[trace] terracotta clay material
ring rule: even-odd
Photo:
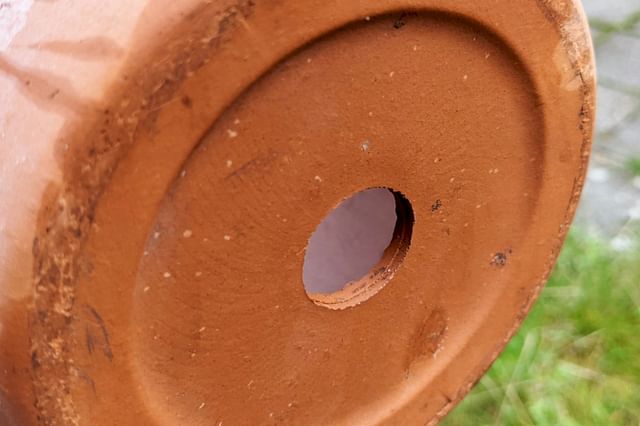
[[[52,13],[103,20],[114,38],[86,36],[87,45],[45,39],[37,48],[55,53],[37,63],[13,47],[0,57],[0,87],[7,87],[0,163],[3,167],[0,215],[12,226],[2,230],[0,307],[0,423],[65,425],[435,424],[466,394],[504,347],[525,316],[550,273],[576,207],[588,159],[594,110],[594,72],[588,31],[580,5],[572,1],[538,0],[525,1],[390,0],[375,2],[301,0],[266,3],[255,1],[139,1],[128,15],[124,2],[97,10],[35,5],[23,31],[24,46]],[[307,295],[301,278],[306,246],[317,225],[343,200],[368,188],[387,188],[393,192],[399,221],[388,249],[370,273],[336,293]],[[20,149],[30,155],[33,177],[21,179]],[[71,71],[75,81],[61,77]]]

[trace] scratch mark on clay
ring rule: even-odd
[[[94,396],[97,396],[97,394],[95,382],[87,373],[80,369],[76,367],[74,368],[76,375],[76,376],[89,385],[92,389]]]
[[[3,72],[15,78],[18,82],[17,87],[24,95],[32,100],[34,104],[43,109],[61,113],[71,112],[79,115],[89,109],[87,105],[90,103],[79,96],[70,81],[62,77],[36,69],[23,67],[21,68],[9,61],[4,56],[0,55],[0,72]]]
[[[85,332],[86,338],[86,342],[87,350],[89,354],[93,354],[94,348],[93,336],[91,334],[88,326],[87,325]]]
[[[246,162],[225,177],[225,180],[233,178],[239,178],[248,173],[257,169],[261,168],[265,168],[276,160],[278,156],[277,152],[273,150],[266,151],[266,153],[259,155],[252,159]]]
[[[90,312],[92,316],[95,321],[95,324],[99,327],[102,334],[103,340],[102,350],[104,355],[112,362],[113,355],[109,339],[109,335],[106,328],[104,321],[97,311],[91,306],[85,303],[86,308]]]
[[[435,357],[442,348],[442,343],[445,337],[448,327],[448,321],[442,309],[443,308],[435,308],[420,325],[417,329],[411,341],[408,355],[407,366],[408,370],[417,361],[424,358],[429,355]]]

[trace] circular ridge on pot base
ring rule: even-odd
[[[303,281],[306,293],[314,303],[332,309],[342,309],[355,306],[374,296],[392,279],[409,249],[414,218],[410,203],[401,193],[385,188],[371,188],[359,192],[344,200],[326,216],[314,231],[307,246],[303,266]]]
[[[99,279],[132,285],[128,342],[133,378],[145,390],[140,395],[158,418],[197,423],[214,416],[231,423],[268,423],[270,413],[283,422],[314,424],[361,424],[381,422],[394,410],[404,411],[408,400],[428,391],[429,411],[440,404],[439,390],[455,387],[471,374],[479,359],[458,363],[461,357],[485,357],[484,345],[504,339],[503,327],[484,327],[487,315],[509,322],[516,305],[508,300],[513,277],[526,273],[529,225],[541,206],[542,170],[547,163],[544,139],[545,122],[530,73],[507,44],[490,31],[472,21],[445,14],[427,12],[402,17],[405,24],[396,29],[399,14],[384,14],[344,25],[299,48],[272,66],[224,107],[194,147],[169,171],[156,171],[166,154],[154,161],[153,153],[174,148],[180,139],[161,137],[182,112],[188,120],[201,104],[220,95],[190,90],[191,108],[176,102],[175,114],[161,116],[149,147],[153,156],[128,156],[120,163],[111,188],[127,187],[127,192],[147,191],[147,186],[131,187],[136,170],[165,177],[165,190],[154,195],[154,209],[134,216],[146,215],[145,224],[125,222],[116,230],[104,223],[119,217],[111,191],[105,193],[97,220],[101,227],[89,250],[104,254],[117,243],[119,251],[108,273],[98,264],[90,293],[78,290],[106,315],[95,288],[108,288]],[[366,188],[388,188],[406,195],[411,204],[400,224],[412,224],[409,251],[407,226],[399,226],[394,245],[387,251],[377,275],[343,291],[358,290],[345,296],[306,294],[302,279],[305,251],[314,230],[339,201]],[[514,250],[501,268],[490,263],[497,252]],[[490,333],[470,350],[462,349],[479,332]],[[211,83],[212,77],[194,75],[185,84],[201,82]],[[564,206],[546,206],[545,215],[558,214]],[[131,259],[119,253],[129,244]],[[137,261],[135,251],[149,253]],[[120,274],[131,270],[133,280]],[[93,379],[103,372],[92,370]]]
[[[3,328],[0,361],[16,366],[0,384],[0,403],[27,419],[25,425],[49,417],[52,423],[123,424],[404,424],[435,422],[456,404],[492,362],[529,310],[554,262],[580,193],[588,154],[593,110],[593,77],[586,27],[576,2],[545,0],[527,2],[434,0],[373,2],[297,0],[271,4],[251,0],[203,2],[177,0],[190,13],[174,14],[169,26],[158,23],[168,13],[165,1],[152,1],[124,30],[138,46],[125,45],[117,72],[96,86],[95,97],[83,92],[91,84],[74,83],[86,99],[64,85],[57,91],[42,91],[44,77],[22,84],[43,62],[15,60],[16,48],[0,64],[15,78],[16,106],[37,100],[36,108],[16,110],[40,125],[17,134],[12,126],[6,139],[15,151],[37,143],[60,153],[60,168],[45,169],[46,197],[16,178],[9,209],[17,215],[29,212],[42,199],[37,225],[10,229],[27,245],[14,253],[29,280],[21,284],[33,298],[19,299],[2,313],[16,319]],[[332,311],[311,302],[301,279],[308,238],[338,201],[365,188],[391,188],[406,195],[417,220],[411,226],[411,246],[404,259],[385,288],[355,308]],[[66,74],[83,78],[96,69],[75,60]],[[43,49],[33,54],[46,55],[52,75],[69,66]],[[62,129],[44,111],[71,112]],[[161,37],[148,37],[138,31],[144,24]],[[97,105],[83,101],[104,96]]]

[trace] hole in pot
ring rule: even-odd
[[[323,219],[312,235],[307,246],[303,267],[303,281],[305,290],[312,301],[319,305],[334,309],[342,309],[362,303],[382,289],[391,279],[403,260],[409,247],[414,219],[410,203],[401,193],[385,188],[371,188],[359,192],[343,201]]]

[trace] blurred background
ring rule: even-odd
[[[640,425],[640,0],[582,0],[589,19],[595,48],[598,78],[596,133],[588,176],[575,222],[551,279],[522,328],[490,370],[467,397],[444,421],[443,425]]]

